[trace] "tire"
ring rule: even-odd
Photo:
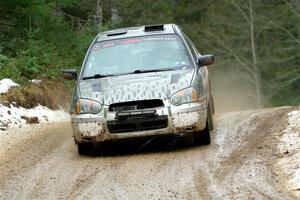
[[[210,136],[210,132],[208,124],[208,123],[207,121],[205,129],[201,131],[193,133],[194,143],[197,145],[210,145],[211,141]]]
[[[212,110],[211,101],[208,106],[206,126],[204,130],[193,133],[194,143],[197,145],[210,145],[211,141],[210,135],[210,131],[213,130],[213,123]]]
[[[211,104],[211,108],[212,114],[215,114],[215,110],[214,101],[213,95],[211,93],[211,100],[210,98]]]
[[[210,100],[207,113],[207,117],[208,125],[210,131],[214,129],[213,117],[214,111],[214,104],[213,97],[211,94],[211,102]]]
[[[209,78],[209,87],[210,101],[209,99],[210,103],[209,101],[211,108],[211,113],[214,114],[215,114],[214,97],[213,99],[212,89],[211,82]]]
[[[90,155],[93,151],[94,149],[92,143],[77,143],[77,147],[79,155]]]

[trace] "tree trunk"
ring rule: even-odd
[[[112,5],[111,0],[102,0],[102,24],[106,24],[110,22],[111,22],[112,14]]]
[[[298,0],[294,0],[293,3],[295,5],[292,5],[296,7],[294,8],[298,11],[297,14],[297,22],[296,24],[298,32],[298,39],[300,42],[300,9],[299,11],[300,7],[300,1]],[[299,60],[299,66],[300,64],[300,58]]]
[[[97,25],[102,23],[102,11],[101,0],[97,0],[96,3],[96,14],[95,18],[96,24]]]
[[[254,23],[254,18],[253,9],[252,0],[249,0],[249,5],[250,23],[250,30],[251,46],[252,58],[254,74],[255,87],[256,97],[256,104],[258,108],[262,107],[261,83],[261,72],[258,66],[257,65],[257,56],[256,51],[255,34],[254,36],[255,30]]]

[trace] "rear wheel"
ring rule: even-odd
[[[88,155],[92,153],[94,149],[93,146],[93,144],[91,143],[77,143],[78,154],[79,153],[81,155]]]
[[[209,145],[211,143],[210,132],[212,129],[213,131],[213,126],[212,107],[211,102],[210,102],[207,108],[207,117],[206,126],[204,130],[197,132],[196,131],[193,135],[194,139],[194,143],[197,145]]]

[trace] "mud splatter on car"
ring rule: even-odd
[[[183,32],[180,27],[174,24],[133,27],[109,31],[98,34],[92,43],[85,58],[80,72],[78,76],[76,70],[64,70],[65,79],[77,79],[70,110],[71,114],[74,138],[78,146],[79,153],[83,153],[87,142],[94,144],[108,140],[114,140],[139,137],[174,134],[193,134],[196,143],[210,144],[210,131],[213,127],[212,117],[214,110],[214,106],[209,82],[207,66],[214,62],[214,57],[210,55],[201,55],[196,49],[191,41]]]

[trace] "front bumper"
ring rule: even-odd
[[[71,119],[74,137],[76,142],[80,143],[87,142],[101,142],[105,141],[139,137],[173,134],[184,134],[203,130],[206,125],[207,112],[205,103],[193,103],[176,106],[172,105],[168,100],[164,101],[165,106],[161,107],[155,108],[156,116],[153,121],[149,118],[140,121],[140,123],[136,122],[137,126],[136,130],[132,130],[132,126],[128,126],[128,129],[124,129],[116,131],[112,131],[111,125],[117,123],[119,124],[116,118],[116,112],[108,112],[105,106],[100,113],[95,115],[93,114],[84,114],[78,115],[72,114]],[[160,123],[156,126],[158,120],[165,120],[167,124]],[[147,123],[147,129],[146,127],[145,123]],[[153,123],[153,126],[150,124]]]

